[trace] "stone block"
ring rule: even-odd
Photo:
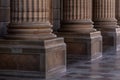
[[[10,76],[24,77],[39,78],[43,79],[47,79],[49,80],[53,78],[58,77],[62,75],[66,72],[66,46],[64,42],[63,38],[54,38],[56,39],[44,40],[10,40],[0,40],[0,75],[2,76],[6,76],[6,77]]]
[[[120,51],[120,28],[115,28],[111,29],[107,28],[108,29],[103,28],[101,32],[103,37],[103,50],[104,52],[112,50],[116,52],[116,51]]]
[[[67,52],[68,58],[75,58],[79,59],[92,60],[90,61],[95,60],[101,57],[102,57],[102,37],[100,32],[98,31],[94,32],[89,33],[91,34],[80,34],[65,32],[61,32],[57,35],[64,37],[65,39],[65,41],[67,45]]]

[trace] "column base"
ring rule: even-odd
[[[111,50],[116,52],[120,51],[120,28],[116,28],[112,29],[103,29],[101,30],[103,38],[103,50],[104,52],[108,51],[112,51]]]
[[[1,76],[10,77],[16,77],[40,78],[51,80],[51,79],[53,80],[53,78],[61,76],[66,72],[66,46],[64,42],[63,38],[54,38],[56,39],[44,40],[35,40],[37,41],[29,40],[0,40],[0,74]],[[8,79],[5,80],[9,80],[9,77]]]
[[[65,39],[65,41],[67,45],[67,52],[68,58],[75,58],[80,59],[91,60],[91,61],[99,58],[102,57],[102,37],[100,32],[98,31],[94,32],[92,32],[88,34],[79,34],[67,32],[61,32],[57,35],[64,37]]]

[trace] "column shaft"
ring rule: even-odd
[[[95,22],[95,27],[99,28],[97,27],[106,28],[116,28],[120,26],[117,25],[117,21],[115,17],[115,0],[93,0],[93,19]],[[105,26],[100,26],[103,25]]]
[[[82,20],[86,20],[87,22],[87,20],[91,21],[91,9],[93,9],[89,6],[91,6],[91,0],[87,1],[89,0],[64,0],[63,3],[63,8],[64,6],[63,10],[64,14],[63,12],[63,21],[77,21],[78,19],[78,21]]]
[[[102,20],[100,21],[108,21],[113,20],[111,21],[116,21],[115,16],[115,6],[114,8],[115,4],[115,1],[113,0],[98,0],[94,1],[93,5],[96,6],[92,8],[94,8],[94,17],[93,15],[94,19],[94,20],[98,21]],[[98,5],[98,3],[99,3],[99,4]]]
[[[64,11],[60,14],[62,14],[62,19],[61,17],[62,23],[62,31],[71,31],[81,33],[79,32],[84,33],[89,33],[91,32],[96,30],[94,28],[93,30],[93,25],[92,25],[93,23],[91,19],[92,18],[92,14],[91,10],[92,12],[92,6],[91,8],[92,4],[92,1],[90,0],[64,0],[62,3],[62,11]]]
[[[28,23],[32,23],[30,22],[34,23],[45,22],[45,23],[50,21],[49,20],[50,14],[49,16],[50,12],[50,0],[49,1],[47,0],[21,0],[15,1],[17,0],[12,0],[11,5],[11,14],[12,12],[11,17],[11,23],[26,23],[24,22]]]

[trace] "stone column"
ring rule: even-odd
[[[10,20],[10,0],[0,0],[0,36],[3,37],[3,35],[7,34],[6,33],[6,27],[8,24]]]
[[[86,57],[89,59],[95,59],[101,56],[102,39],[101,34],[100,32],[95,30],[93,27],[93,23],[91,19],[92,19],[92,0],[62,0],[61,3],[61,27],[59,35],[65,37],[65,42],[67,43],[68,49],[68,56],[70,55],[71,57],[71,55],[76,57],[80,56],[80,57],[84,55]]]
[[[8,27],[8,35],[5,36],[5,40],[1,40],[0,43],[0,71],[1,69],[0,74],[1,74],[5,76],[9,75],[10,76],[19,76],[34,77],[38,77],[46,79],[57,77],[63,75],[63,74],[66,70],[66,46],[64,42],[63,38],[57,38],[55,34],[52,33],[52,29],[51,28],[52,26],[50,22],[51,15],[51,0],[11,0],[11,21]]]
[[[120,0],[116,0],[116,18],[118,21],[118,25],[120,25]]]
[[[117,51],[119,50],[120,40],[119,42],[120,38],[120,28],[117,24],[117,21],[115,17],[115,0],[93,0],[93,19],[95,23],[95,28],[101,31],[102,32],[103,40],[103,44],[104,50],[110,50],[111,46],[112,48],[112,49],[116,51],[117,49]]]
[[[46,1],[38,0],[29,0],[31,1],[25,0],[21,0],[15,1],[17,0],[12,0],[11,3],[11,22],[8,28],[8,33],[7,38],[12,39],[42,39],[53,38],[57,37],[53,34],[52,35],[52,30],[51,28],[52,26],[50,22],[50,15],[51,11],[50,13],[51,7],[50,9],[51,4],[50,6],[50,1],[44,0]]]

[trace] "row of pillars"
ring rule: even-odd
[[[84,58],[92,60],[96,59],[102,56],[102,50],[106,51],[108,48],[108,50],[112,48],[113,50],[118,51],[120,50],[120,26],[119,28],[120,22],[120,0],[61,0],[61,27],[56,34],[61,37],[64,37],[64,40],[67,45],[67,50],[68,58],[75,57],[80,58]],[[49,40],[54,41],[50,43],[49,42],[45,44],[51,45],[49,47],[56,46],[58,42],[62,41],[61,40],[55,41],[57,40],[52,40],[58,37],[53,33],[51,21],[52,13],[52,7],[51,9],[52,4],[52,0],[11,0],[10,3],[10,9],[11,7],[10,14],[10,23],[8,26],[8,34],[4,36],[5,41],[6,40],[24,40],[22,41],[31,40],[35,41],[44,40],[42,41]],[[60,59],[58,56],[59,61],[55,63],[51,61],[49,67],[53,67],[57,65],[60,66],[60,64],[64,64],[64,69],[65,71],[65,53],[64,56],[62,54]],[[45,58],[51,58],[47,60],[49,65],[49,62],[56,58],[53,55],[60,56],[57,51],[52,51],[56,53],[51,56]],[[60,45],[63,44],[63,41],[61,44],[59,43],[59,46]],[[52,49],[50,50],[54,50],[56,49]],[[15,51],[13,50],[13,52],[17,52]],[[49,48],[48,47],[44,47],[47,48]],[[55,43],[56,43],[56,44],[52,44]],[[60,71],[59,69],[58,72]]]
[[[120,1],[118,0],[93,0],[62,0],[61,3],[61,28],[59,29],[58,36],[61,36],[65,38],[65,42],[67,43],[68,52],[69,56],[74,56],[70,54],[76,54],[78,56],[85,55],[89,54],[88,57],[91,56],[90,58],[99,57],[102,52],[102,42],[103,42],[103,49],[105,50],[113,46],[115,50],[119,50],[119,44],[120,28],[117,24],[117,20],[118,20],[118,24],[120,24],[120,13],[120,7],[119,5]],[[7,39],[30,40],[28,39],[38,40],[42,40],[47,39],[56,38],[56,35],[52,33],[52,26],[51,21],[52,11],[51,6],[52,8],[52,1],[44,0],[30,0],[32,1],[25,0],[21,0],[15,1],[17,0],[11,0],[10,5],[11,3],[11,8],[10,13],[11,13],[10,17],[11,17],[10,23],[8,27],[8,34],[4,36]],[[102,37],[103,37],[103,41],[102,41]]]
[[[115,4],[115,0],[104,0],[96,1],[98,0],[93,0],[93,2],[92,4],[92,0],[88,1],[88,0],[81,1],[83,0],[73,0],[75,1],[69,0],[64,0],[66,1],[61,1],[61,27],[60,31],[69,32],[73,32],[80,33],[84,34],[85,33],[95,32],[97,30],[93,29],[95,28],[102,31],[102,30],[110,28],[113,29],[119,28],[119,26],[118,27],[117,22],[118,19],[118,24],[119,24],[120,24],[119,21],[119,10],[120,12],[119,5],[119,0],[116,0],[116,5]],[[7,38],[14,39],[26,39],[31,38],[32,35],[34,39],[35,38],[44,38],[55,37],[55,35],[51,33],[53,31],[50,29],[52,25],[51,25],[50,21],[52,13],[51,4],[52,6],[51,1],[34,0],[34,1],[32,0],[28,2],[27,0],[21,0],[17,1],[11,0],[11,19],[10,26],[9,26]],[[35,26],[38,26],[41,25],[43,26],[39,29],[36,27]],[[115,6],[116,6],[116,17],[115,19]],[[26,26],[32,26],[30,27],[25,27],[25,29],[21,26]],[[93,23],[92,20],[95,22],[93,27]],[[92,7],[93,9],[93,16],[92,13]],[[48,27],[42,27],[44,26],[50,26]],[[34,24],[34,29],[33,30],[33,26]],[[15,35],[13,34],[16,33]],[[39,37],[36,36],[38,35]],[[91,5],[93,4],[93,6]],[[28,34],[30,35],[27,35]],[[104,35],[103,36],[104,38]]]

